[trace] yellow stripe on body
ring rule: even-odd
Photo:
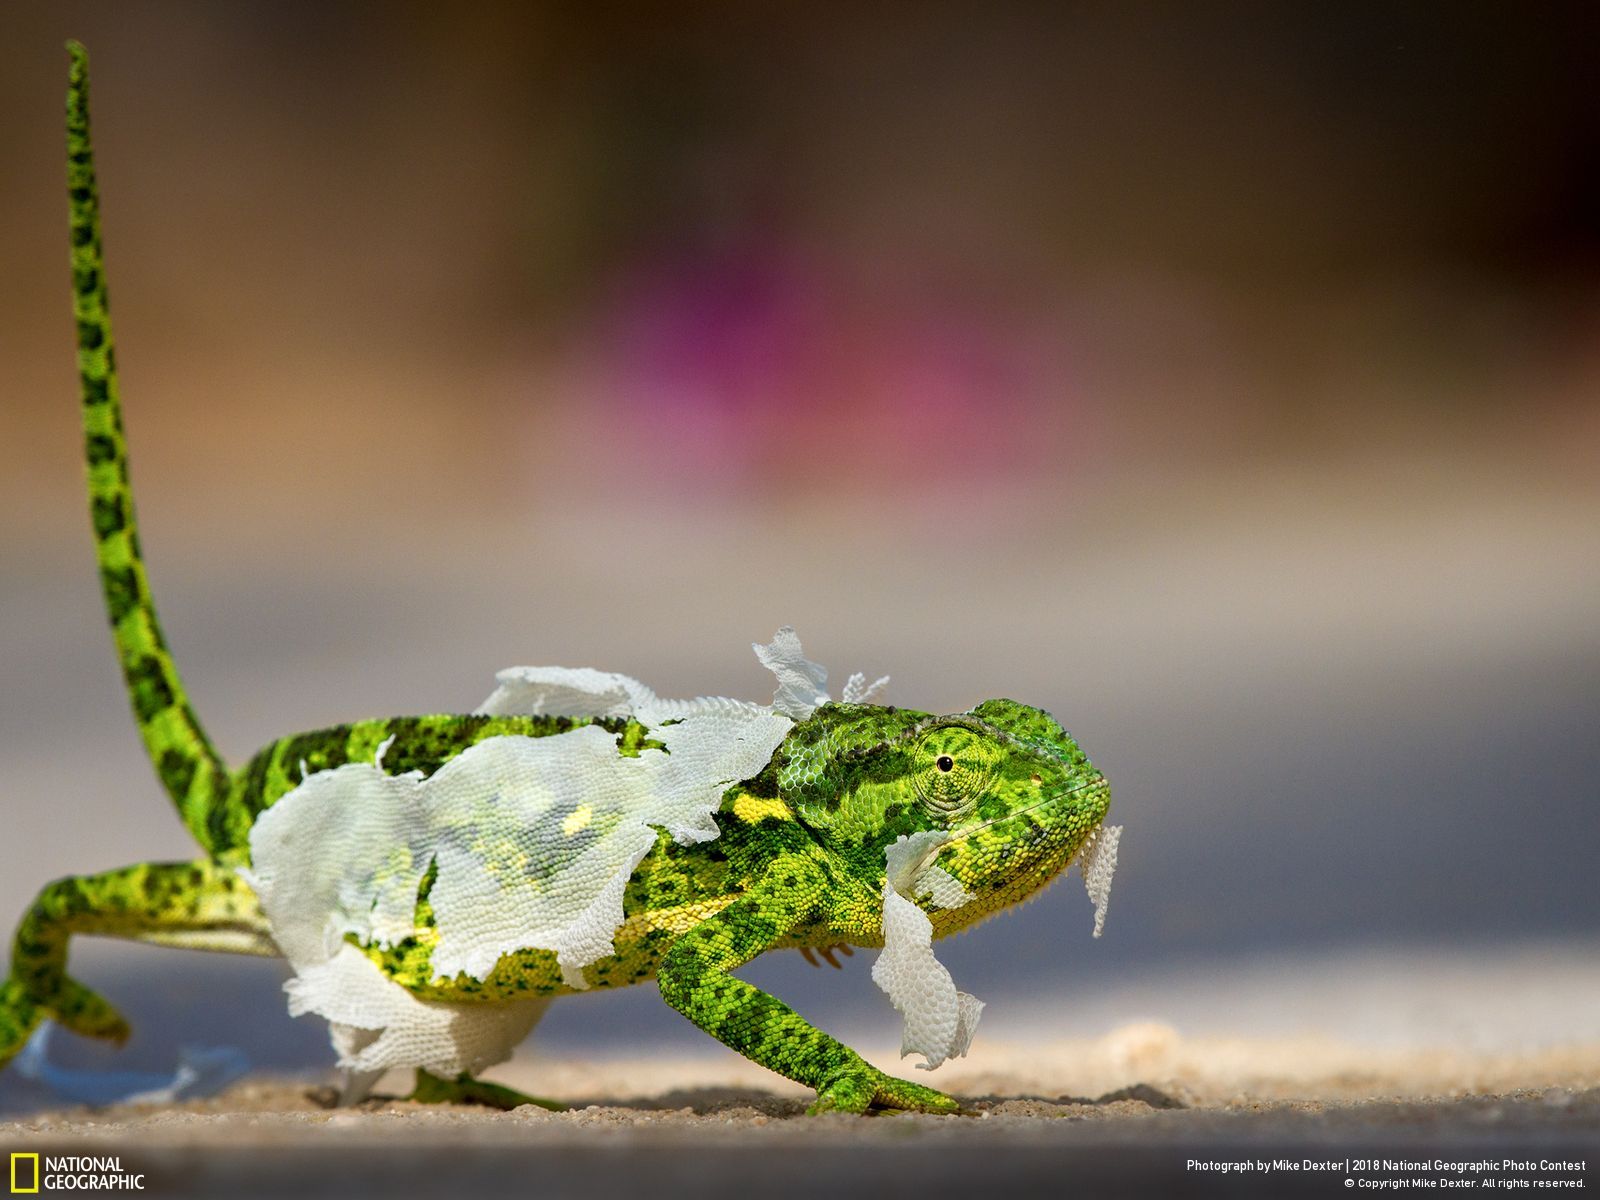
[[[764,819],[793,820],[794,816],[790,809],[782,800],[775,798],[761,798],[747,794],[742,794],[734,802],[732,809],[734,816],[741,821],[748,824],[755,824]]]

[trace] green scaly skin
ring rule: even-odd
[[[796,724],[762,773],[728,789],[717,815],[718,838],[681,846],[664,831],[627,883],[614,954],[584,969],[590,988],[618,987],[656,978],[663,999],[702,1029],[746,1057],[816,1090],[814,1111],[888,1108],[955,1113],[958,1103],[938,1091],[886,1075],[781,1002],[730,973],[767,949],[881,946],[885,849],[900,836],[940,829],[951,835],[934,860],[976,898],[956,909],[924,908],[941,937],[1027,898],[1064,869],[1108,812],[1109,785],[1049,714],[1009,700],[992,700],[952,717],[872,705],[826,704]],[[156,618],[135,529],[102,263],[96,191],[88,133],[86,55],[72,43],[68,112],[73,264],[90,502],[107,608],[135,717],[156,772],[206,856],[190,863],[146,864],[47,886],[16,932],[10,977],[0,988],[0,1066],[18,1051],[40,1020],[49,1017],[85,1036],[122,1039],[128,1028],[110,1005],[66,976],[67,937],[79,932],[233,952],[276,953],[253,894],[235,872],[249,863],[249,833],[256,818],[311,772],[372,759],[383,742],[386,771],[430,773],[486,737],[552,737],[594,722],[616,735],[620,755],[658,752],[646,728],[632,720],[444,715],[369,720],[278,739],[236,771],[228,771],[192,711]],[[484,979],[436,977],[430,960],[438,938],[429,901],[430,874],[419,891],[413,935],[387,948],[356,943],[386,975],[421,998],[460,1003],[491,1003],[568,993],[553,952],[529,949],[503,956]],[[513,1106],[533,1099],[466,1076],[451,1081],[419,1070],[415,1099]]]

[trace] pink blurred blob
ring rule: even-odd
[[[888,490],[918,495],[971,494],[1001,484],[1025,483],[1060,467],[1066,436],[1083,449],[1087,422],[1068,385],[1064,349],[1039,326],[964,297],[959,287],[930,283],[911,268],[851,262],[778,239],[748,238],[696,253],[680,248],[653,255],[622,272],[578,350],[575,440],[604,435],[616,469],[657,491],[719,489],[798,493],[817,486],[844,492]]]

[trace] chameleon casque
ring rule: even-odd
[[[182,947],[287,957],[291,1011],[326,1016],[353,1099],[393,1067],[416,1068],[416,1100],[546,1103],[474,1077],[511,1053],[555,995],[655,980],[666,1003],[740,1054],[817,1091],[813,1111],[894,1108],[953,1113],[955,1099],[886,1074],[732,971],[766,950],[882,947],[872,975],[905,1016],[904,1052],[921,1052],[930,1067],[965,1051],[982,1004],[956,989],[930,943],[1026,898],[1078,861],[1101,924],[1120,830],[1104,826],[1110,787],[1073,740],[1047,712],[1002,698],[950,717],[869,703],[880,686],[853,675],[836,704],[789,628],[756,652],[780,684],[770,706],[729,699],[663,700],[634,679],[587,669],[512,668],[477,712],[361,721],[274,740],[237,770],[225,765],[189,703],[157,618],[136,530],[109,318],[89,126],[86,52],[72,42],[67,116],[73,281],[89,497],[104,597],[133,712],[154,769],[203,853],[189,862],[148,863],[49,883],[19,924],[0,998],[0,1066],[12,1059],[47,1018],[81,1035],[120,1041],[130,1032],[114,1007],[67,975],[68,938],[87,933]]]

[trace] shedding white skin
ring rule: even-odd
[[[479,711],[495,715],[633,716],[667,749],[621,757],[616,736],[592,725],[542,739],[508,735],[476,743],[426,778],[419,772],[387,774],[381,757],[311,774],[258,818],[250,836],[252,867],[245,873],[296,976],[287,985],[291,1015],[315,1012],[330,1020],[333,1045],[357,1095],[387,1068],[417,1066],[446,1076],[476,1072],[505,1059],[536,1022],[547,1000],[466,1004],[422,1000],[385,976],[346,936],[386,948],[414,934],[418,889],[431,866],[436,875],[429,895],[437,937],[431,960],[435,976],[485,978],[503,955],[530,948],[553,951],[568,987],[585,988],[584,968],[613,954],[626,882],[664,828],[681,844],[708,841],[719,833],[713,816],[728,785],[760,773],[794,723],[826,699],[824,669],[805,659],[791,627],[756,652],[779,679],[772,707],[726,698],[663,700],[637,679],[584,668],[511,668]]]
[[[779,685],[772,703],[773,709],[797,720],[807,719],[817,707],[828,701],[829,697],[823,689],[827,676],[826,668],[804,657],[799,639],[793,627],[785,626],[778,631],[769,645],[752,644],[752,648],[763,665],[774,673]]]
[[[1088,896],[1095,909],[1093,937],[1097,938],[1101,936],[1108,907],[1111,885],[1117,862],[1117,856],[1122,826],[1102,826],[1091,832],[1079,852],[1078,862]]]
[[[862,703],[872,703],[880,697],[890,680],[889,676],[881,676],[871,684],[867,685],[864,673],[856,672],[848,678],[841,695],[842,702],[847,704]]]
[[[930,863],[949,835],[946,831],[930,830],[902,836],[886,848],[886,874],[883,892],[883,949],[872,967],[872,978],[903,1016],[902,1057],[915,1053],[925,1056],[918,1068],[932,1070],[949,1058],[965,1056],[984,1006],[975,996],[957,990],[949,972],[932,953],[932,922],[915,900],[925,894],[936,907],[955,908],[974,899],[953,876]]]
[[[916,1052],[926,1059],[918,1068],[933,1070],[949,1059],[966,1055],[984,1005],[982,1001],[957,989],[949,973],[932,952],[932,922],[916,901],[925,896],[936,908],[957,908],[975,898],[956,879],[931,861],[950,835],[935,829],[901,837],[886,849],[886,875],[883,896],[884,947],[872,969],[873,979],[903,1016],[902,1057]],[[1076,857],[1089,898],[1095,909],[1093,937],[1102,936],[1122,826],[1101,826],[1088,836]]]

